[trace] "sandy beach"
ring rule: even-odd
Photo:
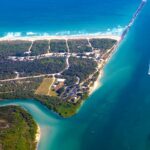
[[[94,35],[90,34],[92,35],[74,35],[58,36],[35,36],[29,37],[31,36],[25,37],[4,37],[0,38],[0,41],[4,41],[23,40],[28,41],[43,40],[48,40],[59,39],[57,40],[61,39],[59,40],[64,39],[64,40],[73,39],[84,39],[99,38],[105,38],[114,39],[118,41],[120,40],[120,36],[114,35],[96,35],[92,34]]]
[[[90,90],[89,95],[93,94],[95,91],[99,89],[102,85],[100,81],[103,75],[103,71],[102,69],[99,73],[99,75],[96,81],[95,81],[93,86],[91,86]]]
[[[99,71],[100,69],[99,74],[99,75],[97,79],[94,83],[94,85],[90,87],[89,95],[93,94],[94,92],[102,86],[100,81],[103,76],[103,72],[104,74],[103,70],[105,66],[110,60],[115,53],[117,48],[118,47],[120,43],[120,39],[118,39],[118,41],[116,45],[111,52],[108,57],[105,61],[105,62],[100,63],[99,66]]]
[[[39,125],[37,125],[37,134],[36,132],[35,142],[37,143],[36,148],[37,150],[38,146],[40,140],[40,136],[41,134]]]

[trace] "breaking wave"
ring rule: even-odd
[[[53,35],[58,36],[56,35],[60,36],[63,35],[61,36],[66,35],[118,35],[118,36],[122,34],[125,28],[125,27],[118,26],[118,27],[112,29],[108,28],[106,31],[100,32],[88,32],[83,30],[79,31],[64,31],[53,33],[43,32],[45,33],[35,32],[30,31],[28,32],[12,32],[4,33],[1,37],[11,38],[16,37],[29,37],[33,36],[31,37],[36,36],[55,36]]]

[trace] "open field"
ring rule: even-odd
[[[55,81],[55,78],[53,77],[51,78],[44,78],[42,82],[38,88],[35,92],[36,95],[40,95],[53,96],[57,96],[56,92],[52,90],[52,85]]]

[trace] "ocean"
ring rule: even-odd
[[[0,19],[0,36],[23,36],[46,35],[61,35],[80,34],[99,33],[103,33],[107,34],[111,33],[115,34],[119,34],[128,22],[136,8],[141,0],[131,0],[133,1],[125,0],[120,1],[104,0],[45,0],[21,0],[23,1],[16,0],[12,1],[8,0],[1,0]]]
[[[124,40],[120,45],[110,61],[105,67],[103,77],[100,81],[102,86],[87,99],[78,113],[78,114],[68,119],[63,119],[58,116],[34,100],[13,100],[0,102],[1,106],[5,105],[16,104],[26,108],[40,126],[41,128],[41,139],[37,149],[42,150],[123,150],[150,150],[150,76],[148,75],[148,71],[150,59],[149,36],[150,38],[150,20],[150,3],[148,1]],[[5,6],[0,11],[0,32],[2,36],[21,36],[25,35],[29,32],[42,35],[46,33],[49,34],[69,34],[98,33],[109,34],[110,32],[114,34],[120,34],[122,30],[128,23],[141,1],[131,0],[114,1],[110,0],[89,0],[85,1],[73,0],[55,1],[49,0],[30,0],[16,1],[16,6],[14,2],[8,3],[6,0],[1,3]],[[5,4],[9,4],[7,9]]]

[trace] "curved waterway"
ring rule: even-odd
[[[150,16],[150,3],[148,1],[144,9],[137,19],[123,42],[122,42],[117,51],[105,68],[103,77],[101,81],[102,85],[98,90],[89,97],[80,110],[78,114],[68,119],[62,119],[39,103],[33,100],[18,100],[0,101],[0,106],[11,105],[18,105],[26,109],[30,113],[41,128],[41,139],[38,146],[38,150],[150,150],[150,77],[148,74],[148,69],[150,58],[150,47],[149,43],[150,31],[150,24],[149,20]]]

